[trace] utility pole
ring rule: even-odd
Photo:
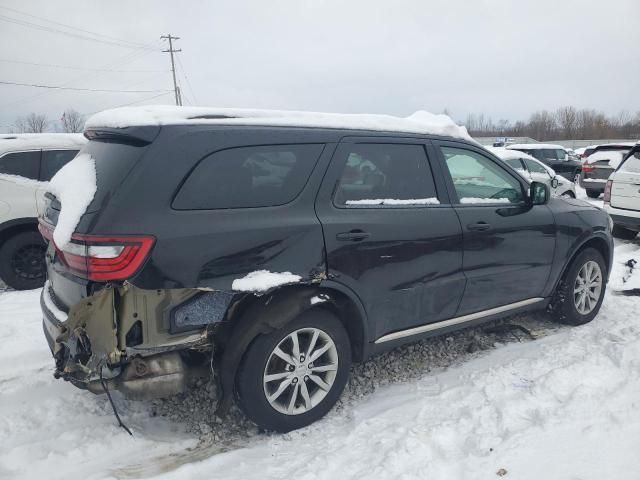
[[[173,77],[175,100],[177,106],[182,105],[181,97],[177,83],[176,78],[174,58],[174,53],[181,52],[181,49],[174,50],[172,42],[174,40],[179,40],[181,37],[175,37],[170,34],[159,37],[162,39],[168,39],[169,43],[169,50],[163,50],[163,53],[170,53],[171,64],[171,68]]]

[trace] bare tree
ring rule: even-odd
[[[577,124],[577,112],[575,108],[571,106],[565,106],[557,109],[556,114],[556,119],[559,127],[562,133],[563,139],[570,139],[574,137]]]
[[[16,133],[42,133],[48,130],[49,122],[45,114],[37,114],[32,112],[25,117],[18,117],[12,126],[12,130]]]
[[[71,108],[64,111],[62,116],[60,120],[61,122],[63,131],[67,133],[79,133],[83,131],[85,122],[83,115]]]

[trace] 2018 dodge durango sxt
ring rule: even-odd
[[[47,241],[48,282],[42,294],[45,333],[54,356],[57,376],[97,393],[113,387],[132,397],[172,394],[183,389],[193,365],[212,364],[223,396],[218,409],[225,410],[233,397],[251,420],[269,430],[287,431],[307,425],[330,411],[346,383],[351,363],[398,345],[517,312],[546,309],[555,320],[576,326],[591,321],[601,307],[612,259],[611,223],[605,211],[579,200],[550,198],[548,185],[528,181],[478,144],[446,117],[420,112],[406,119],[381,116],[162,107],[124,108],[96,115],[87,124],[85,135],[90,141],[54,181],[41,213],[40,228]]]

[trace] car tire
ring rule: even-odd
[[[603,301],[606,288],[607,268],[602,256],[596,249],[588,248],[581,252],[574,258],[557,287],[554,295],[550,304],[550,312],[553,319],[558,322],[569,325],[581,325],[590,322],[597,314]],[[584,283],[587,278],[591,278],[591,282]],[[599,287],[595,281],[599,277]]]
[[[633,240],[637,236],[638,232],[626,228],[619,225],[614,224],[612,231],[612,236],[619,239],[626,240]]]
[[[33,231],[25,231],[8,238],[0,247],[0,278],[10,287],[17,290],[37,289],[43,286],[46,278],[46,269],[45,258],[46,246],[40,234]]]
[[[594,199],[599,197],[601,192],[600,192],[596,190],[591,190],[587,189],[586,192],[587,196],[590,198],[594,198]]]
[[[286,432],[304,427],[320,419],[333,407],[343,390],[348,378],[351,362],[351,348],[348,335],[339,319],[327,310],[317,308],[305,312],[282,328],[257,337],[250,345],[244,355],[236,377],[236,399],[239,406],[250,419],[259,426],[269,431]],[[294,360],[294,335],[297,339],[300,357]],[[325,348],[318,358],[312,358]],[[280,357],[283,351],[288,361]],[[310,358],[312,369],[308,369]]]

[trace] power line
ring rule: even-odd
[[[116,70],[101,68],[97,68],[79,67],[63,65],[40,63],[30,62],[17,60],[7,59],[0,59],[0,62],[7,63],[27,65],[56,68],[65,69],[84,71],[109,72],[118,73],[160,73],[168,71],[166,70]]]
[[[195,94],[189,79],[186,73],[186,71],[181,61],[180,57],[177,57],[178,62],[179,66],[188,86],[190,92],[195,104],[199,103],[198,102]]]
[[[133,44],[125,43],[121,41],[115,41],[107,40],[91,37],[77,33],[70,32],[39,24],[11,17],[4,15],[0,15],[0,21],[3,21],[34,29],[51,33],[55,33],[65,35],[71,37],[109,45],[132,49],[150,50],[154,50],[154,48],[150,46],[140,46]]]
[[[1,9],[8,10],[19,14],[25,16],[33,18],[49,23],[57,25],[74,30],[82,32],[87,33],[94,36],[101,37],[122,43],[129,44],[135,46],[149,48],[154,48],[153,46],[138,42],[133,42],[108,35],[102,34],[59,22],[35,15],[13,8],[8,7],[4,6],[0,6]]]
[[[103,65],[103,68],[110,68],[118,64],[122,66],[126,65],[153,52],[150,51],[134,51],[122,56],[115,60]],[[39,93],[26,97],[19,98],[0,105],[0,108],[4,108],[10,106],[20,103],[29,102],[42,96],[56,92],[63,91],[59,89],[54,90],[46,89]],[[60,85],[66,87],[79,80],[84,80],[92,78],[98,75],[98,73],[91,73],[87,75],[81,75],[72,79],[64,84]]]
[[[36,84],[21,83],[17,82],[1,81],[0,79],[0,84],[30,87],[52,89],[70,90],[79,91],[102,92],[129,93],[152,93],[161,91],[163,90],[127,90],[105,89],[95,89],[72,87],[56,86]]]
[[[152,100],[159,97],[173,93],[173,91],[166,91],[166,92],[146,98],[132,102],[127,103],[114,106],[107,108],[118,108],[128,106],[147,101]],[[103,109],[87,113],[83,113],[82,115],[92,115],[99,112],[105,110]]]

